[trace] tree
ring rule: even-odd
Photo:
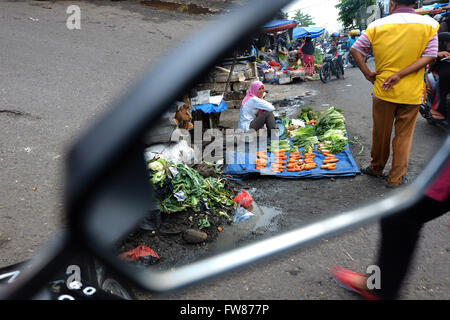
[[[300,10],[296,10],[292,17],[292,19],[296,20],[296,21],[300,22],[300,26],[305,27],[307,27],[315,24],[311,15],[304,13]]]
[[[360,29],[364,29],[361,27],[366,24],[361,18],[361,10],[367,8],[371,5],[375,5],[375,0],[339,0],[339,2],[336,6],[337,9],[339,9],[339,15],[338,19],[342,22],[345,29],[356,28]]]

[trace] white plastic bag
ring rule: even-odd
[[[162,158],[168,161],[172,161],[177,164],[182,163],[189,165],[193,164],[195,160],[195,152],[193,148],[191,148],[185,140],[183,140],[177,143],[171,143],[154,145],[150,147],[145,150],[145,157],[146,161],[150,161],[156,158]]]

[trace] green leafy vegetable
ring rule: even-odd
[[[157,165],[153,164],[148,166],[152,177],[151,182],[155,185],[162,185],[159,179],[159,173],[164,171],[164,180],[169,177],[170,168],[174,169],[178,172],[170,181],[172,188],[160,201],[161,210],[166,213],[170,213],[182,211],[189,209],[197,212],[201,210],[203,205],[210,209],[216,211],[233,207],[236,205],[231,194],[225,189],[225,185],[222,179],[210,177],[204,178],[195,170],[184,164],[175,165],[171,163],[166,163],[162,171],[155,171],[150,168],[157,169],[161,168]],[[182,201],[180,201],[173,195],[182,191],[187,198]]]
[[[341,112],[341,110],[334,107],[331,107],[326,110],[320,114],[317,120],[317,123],[315,127],[316,133],[318,136],[322,136],[327,131],[331,129],[337,129],[345,131],[345,119]]]
[[[201,229],[210,227],[211,225],[209,221],[207,216],[206,216],[203,218],[199,219],[198,224],[199,229],[201,230]]]
[[[313,110],[311,107],[304,107],[301,112],[297,117],[297,118],[306,122],[308,122],[311,120],[317,120],[318,116],[318,113],[314,111]]]
[[[290,144],[289,140],[271,140],[270,144],[268,147],[268,152],[272,152],[278,150],[286,150],[290,149]]]

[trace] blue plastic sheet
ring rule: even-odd
[[[316,38],[320,36],[325,32],[325,28],[319,27],[297,27],[293,29],[293,39],[301,38],[306,37]]]
[[[339,159],[336,170],[321,169],[320,167],[325,156],[315,151],[316,156],[314,162],[318,164],[315,169],[296,172],[289,172],[285,169],[282,173],[275,173],[270,170],[273,159],[271,153],[267,153],[269,158],[267,166],[262,170],[256,170],[255,167],[256,152],[230,152],[226,153],[226,164],[224,174],[233,178],[243,178],[247,175],[259,174],[260,175],[273,176],[283,178],[312,178],[347,177],[355,176],[361,173],[351,153],[347,144],[346,149],[335,156]],[[298,149],[301,153],[302,148]]]
[[[228,109],[228,108],[225,101],[223,100],[222,100],[219,105],[213,104],[212,103],[206,104],[194,105],[192,109],[194,111],[200,110],[204,113],[208,113],[206,114],[213,113],[219,113],[224,111]]]

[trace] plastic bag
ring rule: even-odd
[[[119,255],[119,257],[126,261],[138,263],[145,266],[158,262],[160,259],[159,255],[154,251],[151,248],[141,245],[134,249],[130,250]]]
[[[181,140],[181,141],[177,143],[165,144],[154,145],[150,147],[145,150],[145,155],[146,161],[150,161],[154,158],[160,158],[177,163],[183,163],[188,165],[192,164],[195,160],[195,152],[193,148],[191,148],[185,140]]]
[[[251,205],[253,201],[253,199],[245,190],[241,190],[241,194],[240,192],[234,199],[234,203],[235,202],[242,207],[246,209],[248,209]]]
[[[244,208],[239,205],[238,205],[237,209],[236,209],[233,221],[235,223],[237,223],[250,219],[254,214],[248,211]]]

